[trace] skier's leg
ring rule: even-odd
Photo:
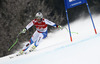
[[[33,46],[32,44],[31,50],[33,50],[38,46],[40,42],[43,38],[43,34],[41,32],[38,37],[36,42],[35,42]]]
[[[43,38],[44,40],[47,36],[48,32],[47,31],[42,33],[43,34]]]
[[[23,48],[23,51],[25,51],[29,48],[30,44],[31,43],[27,43]]]
[[[39,35],[37,31],[35,31],[35,32],[32,36],[29,42],[29,43],[26,44],[20,52],[22,55],[23,53],[23,52],[27,50],[37,39],[38,35]]]
[[[37,47],[42,39],[43,39],[47,37],[47,30],[46,32],[40,33],[39,34],[38,38],[34,44],[33,49]]]
[[[23,51],[26,51],[30,46],[31,45],[33,44],[35,40],[33,42],[34,37],[33,39],[33,36],[32,36],[29,42],[30,43],[28,43],[23,47]]]
[[[33,44],[37,47],[39,44],[39,42],[43,39],[43,35],[44,34],[40,33],[37,39],[37,41]]]

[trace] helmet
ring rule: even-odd
[[[35,17],[39,19],[43,18],[43,16],[41,12],[37,12],[39,13],[36,13]]]

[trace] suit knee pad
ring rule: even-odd
[[[29,42],[31,43],[29,44],[33,44],[34,42],[32,39],[32,37]]]

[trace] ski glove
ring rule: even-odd
[[[26,32],[26,28],[24,28],[21,32],[21,33],[25,33]]]
[[[61,29],[63,29],[62,26],[58,25],[57,27]]]

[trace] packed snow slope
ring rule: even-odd
[[[95,34],[92,23],[90,17],[85,17],[85,18],[83,17],[77,20],[72,23],[70,23],[71,31],[74,32],[78,32],[78,34],[73,33],[72,35],[73,41],[74,42],[70,42],[69,34],[67,30],[66,29],[60,30],[55,30],[54,32],[50,33],[49,33],[47,38],[41,41],[40,45],[37,47],[35,51],[28,54],[17,57],[11,59],[8,57],[16,54],[13,54],[5,57],[1,57],[0,60],[0,64],[100,64],[100,15],[93,15],[94,22],[97,30],[97,32],[99,34]],[[66,25],[65,27],[67,27]],[[26,41],[25,43],[27,43]]]

